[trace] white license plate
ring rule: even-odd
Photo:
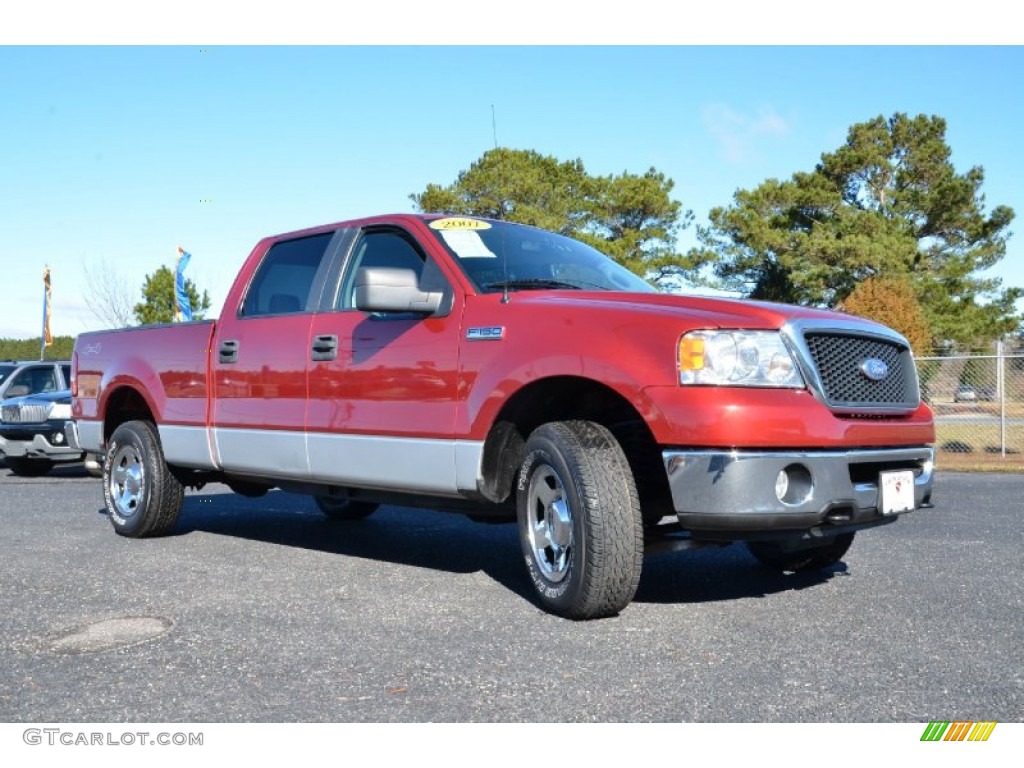
[[[888,515],[915,510],[914,476],[911,470],[906,471],[886,472],[880,473],[881,499],[882,513]]]

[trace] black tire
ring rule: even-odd
[[[140,538],[166,535],[175,527],[183,504],[184,488],[166,465],[156,427],[149,421],[129,421],[119,426],[114,432],[109,442],[103,466],[103,490],[109,517],[117,533],[126,537]]]
[[[609,430],[590,421],[551,422],[536,429],[527,440],[517,482],[517,512],[520,541],[530,579],[544,607],[553,613],[570,619],[590,619],[615,615],[631,602],[639,582],[643,559],[643,522],[637,491],[627,458]]]
[[[807,572],[825,569],[839,562],[850,548],[854,538],[854,532],[833,537],[818,545],[808,548],[788,549],[782,544],[771,542],[748,542],[747,547],[750,552],[761,564],[773,569],[785,572]]]
[[[48,473],[54,467],[54,461],[47,459],[34,459],[19,457],[7,457],[6,464],[13,474],[22,477],[39,477]]]
[[[316,496],[314,499],[318,508],[327,517],[334,520],[357,520],[366,518],[375,512],[380,504],[362,501],[355,501],[345,498],[337,498],[325,496]]]

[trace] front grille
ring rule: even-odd
[[[883,339],[835,333],[809,332],[804,337],[814,365],[818,373],[826,402],[833,408],[915,408],[919,402],[916,375],[910,350],[897,342]],[[879,360],[885,363],[888,373],[879,380],[873,380],[861,369],[866,360]]]
[[[48,410],[48,406],[42,405],[4,405],[0,411],[0,416],[4,422],[11,423],[39,423],[47,420]]]

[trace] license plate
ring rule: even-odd
[[[880,474],[881,498],[881,510],[884,515],[888,515],[915,510],[914,476],[912,471],[908,471],[884,472]]]

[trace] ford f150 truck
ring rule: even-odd
[[[73,411],[81,447],[104,455],[103,488],[109,517],[117,533],[134,538],[171,532],[182,506],[184,489],[218,481],[251,496],[276,488],[311,495],[324,515],[344,521],[364,518],[383,502],[464,511],[477,520],[517,520],[525,565],[541,605],[559,615],[578,619],[613,615],[628,605],[637,588],[645,551],[743,542],[768,567],[793,571],[825,568],[841,560],[856,533],[932,503],[934,429],[931,411],[921,402],[913,355],[904,337],[880,325],[848,315],[774,304],[662,294],[621,266],[578,241],[530,227],[469,217],[400,214],[339,223],[262,239],[251,252],[229,293],[219,320],[82,334],[73,353]]]

